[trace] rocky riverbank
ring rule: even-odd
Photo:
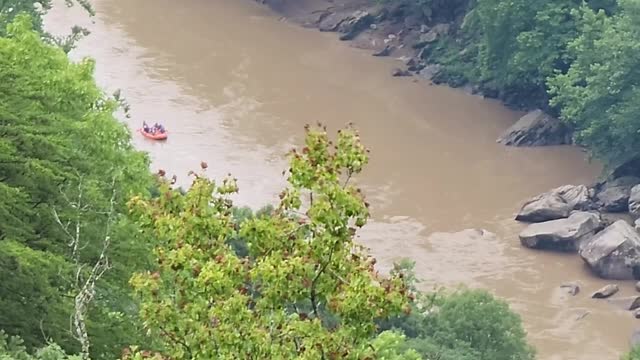
[[[397,60],[399,65],[392,70],[391,76],[421,78],[432,84],[441,83],[439,76],[442,66],[428,63],[428,54],[439,39],[455,32],[463,20],[467,2],[463,0],[457,1],[455,5],[449,5],[440,13],[436,11],[428,16],[416,12],[415,8],[402,1],[344,0],[258,0],[290,21],[309,28],[315,28],[324,32],[337,32],[341,41],[350,41],[352,46],[371,51],[372,56],[385,57],[392,57]],[[497,141],[508,146],[538,146],[572,144],[571,130],[555,118],[539,110],[533,110],[508,129]],[[506,96],[490,92],[481,93],[480,87],[468,85],[463,88],[467,92],[493,98]]]

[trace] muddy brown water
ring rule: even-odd
[[[380,59],[337,40],[335,34],[326,34],[289,24],[252,0],[95,0],[98,16],[91,21],[77,9],[56,8],[47,19],[48,28],[59,35],[72,24],[86,25],[94,32],[71,54],[74,59],[89,55],[97,60],[96,78],[108,92],[120,87],[132,107],[132,119],[126,121],[134,131],[142,121],[164,123],[171,133],[167,143],[153,142],[133,133],[135,146],[151,154],[154,169],[163,168],[187,183],[186,174],[203,160],[209,162],[209,174],[217,178],[229,172],[240,179],[237,203],[255,207],[274,201],[285,180],[280,173],[286,166],[283,153],[302,139],[304,123],[321,121],[333,130],[354,121],[372,152],[371,164],[359,180],[373,205],[373,219],[360,234],[360,241],[369,246],[384,268],[404,256],[417,261],[416,270],[426,290],[438,285],[482,287],[507,300],[523,318],[531,342],[538,348],[539,359],[614,359],[628,348],[629,335],[636,324],[630,315],[588,295],[605,282],[590,275],[577,256],[530,251],[521,247],[516,237],[522,226],[511,219],[525,198],[565,183],[589,183],[599,174],[600,166],[586,162],[585,154],[576,148],[560,147],[528,149],[504,147],[495,143],[496,137],[521,115],[506,109],[500,104],[444,87],[430,86],[424,82],[388,76],[395,59]],[[582,283],[582,291],[575,297],[568,296],[558,285],[575,279]],[[623,284],[623,293],[632,294],[631,284]]]

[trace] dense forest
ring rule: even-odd
[[[235,359],[326,359],[527,360],[535,357],[519,318],[504,302],[481,290],[419,292],[410,261],[399,262],[389,274],[378,274],[374,259],[354,241],[356,231],[368,222],[370,204],[352,179],[367,165],[369,154],[354,128],[341,129],[333,140],[322,126],[306,128],[305,144],[289,153],[288,185],[280,195],[280,202],[256,211],[234,206],[231,198],[238,189],[234,179],[208,180],[205,164],[190,175],[194,181],[189,189],[175,188],[163,173],[150,174],[148,157],[132,147],[129,129],[115,115],[124,105],[118,95],[107,95],[95,84],[93,60],[71,62],[66,54],[88,31],[72,26],[70,37],[56,38],[42,30],[42,18],[51,5],[50,1],[0,1],[0,251],[0,359]],[[432,48],[431,56],[446,64],[448,81],[470,81],[536,105],[553,107],[575,126],[580,139],[600,157],[612,160],[638,151],[634,138],[635,61],[637,3],[633,1],[593,3],[480,0],[474,3],[446,2],[470,10],[462,27],[466,42],[446,38]],[[445,5],[423,0],[414,5],[436,9]],[[89,17],[94,13],[89,3],[79,2]],[[627,358],[640,359],[636,351]]]

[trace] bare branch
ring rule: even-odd
[[[83,359],[89,359],[90,341],[86,327],[86,316],[88,308],[96,293],[96,284],[111,267],[107,254],[111,240],[111,228],[115,220],[116,184],[116,176],[113,177],[111,185],[112,190],[107,211],[92,211],[92,204],[85,203],[83,198],[85,187],[82,176],[78,174],[77,198],[72,201],[68,198],[65,192],[61,190],[62,195],[69,206],[75,210],[73,220],[64,222],[55,208],[53,210],[54,219],[69,239],[68,245],[71,249],[71,257],[76,266],[74,285],[77,291],[74,297],[74,310],[70,319],[70,327],[72,335],[81,344],[81,355]],[[82,263],[80,254],[91,242],[82,240],[83,216],[90,212],[107,216],[101,251],[96,262],[91,267],[87,275],[87,264]],[[86,273],[86,279],[83,278]]]

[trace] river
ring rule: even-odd
[[[143,121],[164,123],[171,133],[166,144],[149,141],[134,133],[135,146],[150,153],[153,169],[162,168],[185,184],[187,171],[199,168],[200,161],[207,161],[212,178],[231,173],[239,179],[237,203],[257,207],[275,200],[285,181],[281,174],[286,165],[283,154],[302,139],[304,123],[322,121],[332,132],[349,122],[355,123],[372,152],[371,163],[359,180],[372,204],[373,220],[361,231],[359,241],[370,247],[383,269],[404,256],[416,260],[416,271],[426,290],[436,285],[454,286],[458,284],[485,288],[505,299],[522,316],[531,341],[542,360],[578,359],[587,360],[615,359],[626,348],[634,322],[632,316],[588,295],[605,283],[588,273],[578,256],[531,251],[520,247],[517,235],[523,226],[512,220],[524,199],[559,185],[592,182],[599,173],[600,165],[587,163],[584,152],[570,147],[508,148],[495,143],[497,136],[520,116],[497,103],[456,90],[389,76],[395,60],[377,58],[337,40],[336,36],[290,25],[252,0],[94,0],[98,15],[90,21],[79,9],[56,8],[47,19],[47,28],[58,35],[73,24],[85,25],[94,32],[71,53],[74,59],[89,55],[97,60],[96,78],[108,92],[119,88],[132,106],[130,128],[137,129]],[[579,279],[583,290],[578,296],[570,297],[558,285]],[[474,231],[458,232],[466,228],[483,229],[496,235]],[[632,293],[631,284],[624,284],[622,292]]]

